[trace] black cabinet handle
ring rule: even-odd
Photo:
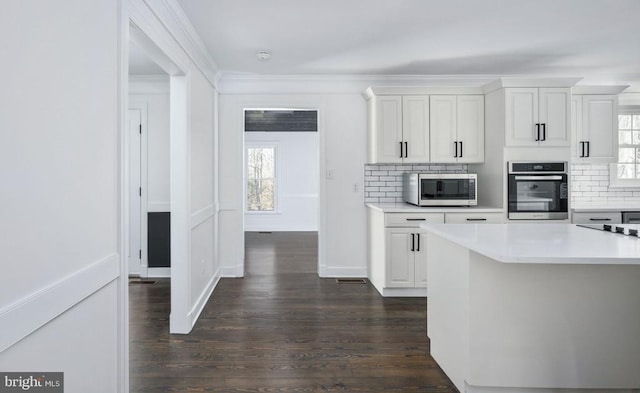
[[[546,139],[546,123],[541,123],[542,127],[542,137],[541,141],[545,141]]]
[[[415,234],[413,233],[411,234],[412,238],[412,243],[411,250],[412,252],[415,251]]]
[[[590,221],[594,221],[598,222],[605,221],[611,221],[611,219],[609,218],[590,218]]]
[[[460,146],[460,157],[463,157],[463,142],[461,141],[459,142]]]
[[[427,219],[423,218],[406,218],[406,221],[424,221]]]
[[[404,143],[405,147],[405,156],[403,157],[407,158],[408,156],[408,142],[405,141]]]
[[[457,158],[458,156],[458,142],[456,141],[454,141],[454,149],[455,151],[454,158]]]
[[[468,218],[465,220],[470,222],[474,221],[485,221],[488,219],[484,218]]]
[[[590,157],[590,142],[588,141],[586,141],[586,157]]]
[[[420,234],[418,234],[420,233],[416,234],[417,238],[417,247],[416,251],[418,251],[419,253],[420,249]]]
[[[403,158],[403,142],[399,142],[400,146],[400,158]]]
[[[581,141],[580,144],[581,153],[579,157],[585,157],[584,152],[585,154],[585,142]]]
[[[536,123],[535,126],[536,124],[536,137],[535,141],[540,141],[540,123]]]

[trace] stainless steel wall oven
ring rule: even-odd
[[[542,219],[540,220],[561,220],[568,219],[568,185],[567,162],[508,162],[508,219],[513,220]]]

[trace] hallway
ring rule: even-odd
[[[425,320],[426,299],[400,298],[383,299],[370,284],[337,283],[335,279],[320,279],[317,275],[317,234],[309,232],[285,233],[246,233],[246,277],[242,279],[221,279],[192,333],[184,336],[168,334],[169,300],[169,282],[161,279],[157,284],[130,284],[130,352],[131,392],[339,392],[409,392],[452,393],[456,391],[428,354]]]

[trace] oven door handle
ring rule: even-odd
[[[514,180],[563,180],[563,176],[559,175],[550,175],[530,176],[520,176],[516,175],[514,178],[516,179]]]

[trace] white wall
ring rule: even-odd
[[[126,285],[126,276],[121,278],[120,239],[120,172],[121,83],[125,75],[120,68],[119,49],[121,34],[118,0],[51,1],[45,0],[3,2],[0,17],[0,44],[3,54],[0,71],[4,77],[0,97],[0,233],[1,266],[0,289],[0,371],[61,371],[65,373],[65,393],[118,391],[125,376],[118,359],[127,332],[119,329],[118,321],[125,317],[120,288]]]
[[[245,137],[245,143],[247,147],[258,144],[272,145],[276,146],[277,161],[276,165],[277,177],[277,199],[275,212],[250,212],[245,214],[245,231],[318,231],[318,201],[319,171],[318,132],[246,132]]]
[[[172,289],[171,300],[170,329],[172,333],[189,333],[193,327],[220,277],[220,267],[217,256],[218,203],[217,198],[217,106],[216,65],[203,49],[204,45],[175,0],[152,1],[144,0],[128,0],[131,21],[135,27],[131,36],[135,44],[170,75],[170,131],[169,136],[170,172]]]
[[[343,94],[319,93],[295,94],[290,91],[301,91],[309,86],[304,83],[295,86],[284,94],[279,94],[281,86],[270,84],[262,86],[258,83],[251,83],[255,94],[220,94],[220,144],[225,147],[220,152],[220,160],[225,164],[220,166],[220,198],[221,204],[220,225],[226,229],[220,233],[220,255],[224,276],[243,276],[244,239],[243,234],[243,108],[262,107],[317,108],[319,112],[320,187],[319,192],[320,215],[319,220],[319,272],[320,276],[351,277],[366,277],[366,220],[363,189],[364,166],[366,155],[366,104],[360,93],[365,87],[358,86]],[[333,171],[333,178],[326,179],[327,171]],[[234,86],[226,85],[228,91],[233,91]]]

